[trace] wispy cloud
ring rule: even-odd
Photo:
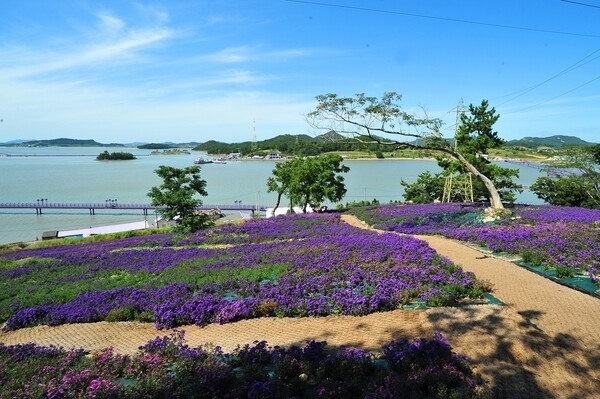
[[[296,58],[314,56],[319,50],[312,49],[297,48],[269,51],[263,51],[259,48],[247,46],[229,47],[213,53],[196,57],[195,60],[201,62],[207,62],[225,64],[241,63],[250,61],[273,62],[285,61]]]
[[[120,33],[123,29],[125,25],[123,20],[107,13],[97,13],[96,16],[100,21],[101,28],[107,33],[113,35]]]
[[[249,47],[239,47],[227,48],[220,51],[195,58],[199,61],[218,63],[239,63],[247,61],[254,57]]]
[[[99,22],[96,35],[89,36],[102,38],[97,41],[82,42],[74,40],[60,48],[52,48],[41,51],[37,48],[21,48],[18,52],[13,49],[0,49],[0,57],[10,60],[10,66],[0,68],[0,80],[20,79],[31,77],[42,77],[46,74],[83,67],[90,68],[104,68],[108,65],[125,61],[131,61],[145,49],[169,40],[175,36],[175,32],[171,29],[163,27],[155,27],[136,29],[127,29],[123,20],[107,13],[96,13]]]

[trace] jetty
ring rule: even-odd
[[[115,200],[106,200],[105,203],[50,203],[46,200],[38,200],[35,202],[22,202],[0,203],[0,209],[34,209],[37,215],[41,215],[46,210],[58,211],[63,210],[88,210],[90,215],[95,215],[96,211],[119,211],[140,210],[147,216],[149,211],[153,211],[166,208],[163,206],[156,206],[146,203],[119,203]],[[197,210],[211,210],[218,209],[224,211],[235,211],[256,212],[265,211],[267,207],[254,205],[244,205],[237,201],[235,204],[210,204],[199,206]]]

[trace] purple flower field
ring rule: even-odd
[[[355,214],[375,227],[385,230],[413,234],[437,234],[483,246],[495,252],[521,255],[523,260],[531,264],[555,270],[558,277],[570,277],[580,274],[587,274],[596,284],[600,267],[600,210],[580,208],[549,206],[517,206],[512,209],[512,216],[488,223],[483,222],[484,209],[475,205],[450,203],[452,204],[398,205],[388,205],[355,211]]]
[[[480,297],[483,293],[473,276],[439,256],[423,241],[394,234],[378,234],[346,225],[334,214],[313,214],[247,221],[242,224],[223,225],[186,237],[164,234],[15,251],[0,255],[0,318],[7,330],[36,325],[125,320],[154,321],[158,329],[190,324],[222,323],[263,316],[320,316],[333,314],[360,315],[397,308],[415,301],[423,301],[432,306],[454,304],[464,298]]]
[[[42,347],[31,343],[11,346],[0,345],[0,398],[236,398],[450,398],[465,399],[488,398],[492,396],[474,374],[466,358],[454,353],[445,338],[436,333],[432,339],[398,339],[384,345],[379,355],[351,347],[328,347],[326,342],[309,341],[304,346],[271,347],[264,341],[242,346],[230,353],[225,353],[219,347],[211,348],[204,347],[192,348],[187,345],[182,331],[175,331],[171,336],[157,337],[139,348],[133,356],[115,354],[111,348],[89,356],[82,350],[66,350],[56,347]]]

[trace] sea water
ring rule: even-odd
[[[151,155],[151,151],[134,148],[64,147],[0,147],[0,202],[19,202],[36,203],[41,200],[50,203],[87,203],[108,204],[110,200],[122,203],[151,203],[147,195],[151,187],[160,185],[161,179],[154,173],[161,164],[180,168],[193,165],[193,161],[199,157],[210,158],[206,153],[196,152],[180,155]],[[94,215],[90,215],[88,210],[72,211],[46,209],[38,216],[34,209],[0,209],[0,244],[39,239],[44,231],[73,229],[112,224],[142,221],[146,218],[154,220],[154,214],[145,217],[141,210],[122,211],[97,209]],[[206,180],[208,196],[201,198],[205,205],[239,203],[249,205],[272,206],[276,200],[275,193],[266,193],[266,181],[271,175],[277,161],[266,160],[229,161],[225,164],[207,164],[201,166],[201,178]],[[435,173],[441,170],[433,160],[347,160],[343,162],[351,169],[344,175],[347,191],[344,202],[378,199],[382,204],[395,200],[402,201],[404,191],[399,181],[414,182],[420,173],[427,171]],[[95,156],[104,151],[133,153],[138,159],[125,161],[97,161]],[[522,165],[513,167],[520,169],[519,184],[530,186],[541,173],[538,169]],[[526,190],[518,196],[518,203],[542,203],[534,194]]]

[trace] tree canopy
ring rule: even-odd
[[[277,163],[272,176],[267,179],[267,192],[277,192],[278,197],[275,209],[279,207],[283,194],[287,197],[292,205],[300,205],[305,213],[308,205],[319,206],[326,200],[333,202],[339,202],[347,192],[344,182],[344,178],[339,174],[348,172],[349,168],[342,164],[343,158],[337,155],[325,155],[320,157],[298,159]]]
[[[173,219],[177,221],[177,229],[182,232],[193,232],[209,226],[213,224],[212,218],[205,214],[199,213],[197,208],[202,205],[202,201],[194,197],[196,195],[206,196],[206,181],[200,178],[200,166],[192,166],[184,168],[178,168],[161,165],[154,171],[164,182],[158,187],[152,187],[148,194],[152,201],[152,205],[163,207],[158,209],[158,212],[167,219]]]
[[[488,109],[488,102],[484,99],[479,107],[469,106],[471,115],[461,119],[462,130],[457,133],[456,145],[443,137],[441,133],[442,121],[437,118],[430,118],[424,111],[421,115],[405,111],[400,107],[401,95],[394,92],[386,92],[380,98],[368,97],[361,93],[351,97],[340,97],[336,94],[324,94],[316,97],[318,103],[314,111],[308,114],[309,122],[314,128],[332,130],[343,135],[352,137],[366,144],[375,143],[394,149],[419,149],[434,150],[452,158],[466,171],[470,173],[480,182],[487,192],[490,205],[494,208],[503,208],[502,200],[494,181],[487,175],[485,170],[480,170],[475,160],[483,150],[501,145],[502,141],[492,127],[498,118],[494,108]]]
[[[513,181],[513,177],[518,177],[518,170],[505,168],[490,162],[487,156],[489,149],[501,146],[504,142],[492,128],[499,118],[494,108],[490,108],[487,101],[483,100],[479,106],[469,105],[467,112],[460,114],[453,145],[456,152],[462,154],[466,160],[484,175],[490,179],[503,201],[513,202],[515,198],[514,192],[520,190],[520,186]],[[406,188],[405,199],[416,202],[430,202],[435,199],[442,199],[444,192],[450,200],[460,200],[481,199],[490,200],[490,193],[481,180],[472,181],[469,177],[470,170],[461,162],[443,153],[437,158],[439,166],[444,170],[435,176],[429,175],[421,175],[417,181],[411,184],[402,181],[402,185]],[[454,182],[446,185],[446,181]]]
[[[574,206],[590,208],[600,208],[600,144],[589,147],[573,147],[568,154],[545,162],[545,170],[549,176],[539,177],[530,188],[539,198],[551,204],[556,205]]]

